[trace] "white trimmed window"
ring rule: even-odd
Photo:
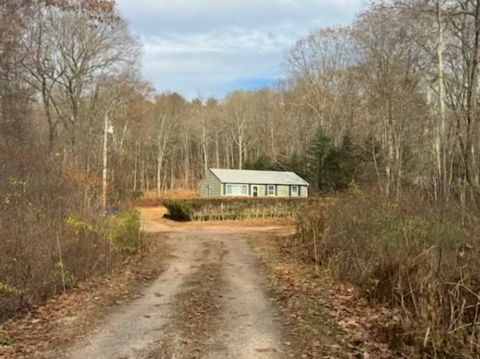
[[[276,190],[275,185],[268,185],[267,188],[267,195],[270,196],[275,196],[276,194]]]
[[[227,184],[226,187],[226,195],[231,196],[247,196],[248,194],[248,185],[244,184]]]
[[[299,186],[297,185],[292,185],[291,188],[291,195],[292,197],[296,197],[299,196]]]

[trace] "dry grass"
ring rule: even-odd
[[[162,220],[167,213],[167,209],[165,207],[161,206],[157,206],[153,207],[137,207],[137,208],[140,213],[143,220],[152,220],[150,221]]]
[[[455,208],[454,204],[445,206],[423,201],[417,196],[410,197],[406,193],[400,201],[392,202],[385,198],[369,196],[363,197],[345,197],[330,207],[311,208],[307,215],[299,219],[299,236],[290,243],[294,252],[316,264],[317,268],[329,267],[337,279],[355,284],[366,298],[384,303],[399,310],[401,314],[400,330],[390,337],[391,344],[403,351],[412,346],[416,347],[418,355],[437,358],[461,357],[466,358],[477,358],[480,354],[480,310],[480,262],[478,258],[478,239],[479,221],[471,214],[467,217]]]
[[[163,269],[164,259],[168,257],[169,249],[165,242],[159,239],[158,235],[148,235],[146,239],[147,251],[131,257],[123,263],[121,270],[112,274],[88,280],[82,283],[72,291],[52,297],[43,305],[36,307],[30,312],[25,315],[11,320],[5,323],[4,327],[9,335],[15,340],[11,346],[0,346],[0,358],[41,358],[45,352],[67,346],[90,331],[107,316],[112,307],[122,304],[137,297],[145,282],[155,279]]]

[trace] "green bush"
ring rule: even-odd
[[[4,345],[7,346],[13,344],[14,342],[13,337],[12,339],[4,329],[0,326],[0,345]]]
[[[197,200],[185,199],[167,199],[161,203],[167,208],[170,218],[176,220],[184,221],[188,221],[193,220],[194,213],[195,211],[194,207],[197,203]]]
[[[118,213],[111,217],[109,223],[109,237],[113,245],[122,252],[129,254],[137,253],[143,246],[143,239],[141,229],[140,215],[138,211],[134,209],[125,210]]]

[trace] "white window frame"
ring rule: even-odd
[[[291,195],[292,197],[296,197],[300,196],[300,186],[296,185],[291,185]],[[295,194],[294,193],[294,188],[296,189]]]
[[[228,196],[248,196],[248,184],[226,184],[225,189],[225,195]],[[236,187],[242,187],[242,193],[240,194],[236,193],[234,194],[231,188],[235,186]]]
[[[268,185],[267,186],[267,196],[276,196],[276,185],[270,185],[272,184]],[[273,188],[273,193],[271,193],[271,189]]]

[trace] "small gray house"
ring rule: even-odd
[[[201,197],[239,196],[262,197],[307,197],[309,184],[299,176],[292,172],[268,171],[246,170],[216,169],[209,169],[205,177],[199,184],[199,193]]]

